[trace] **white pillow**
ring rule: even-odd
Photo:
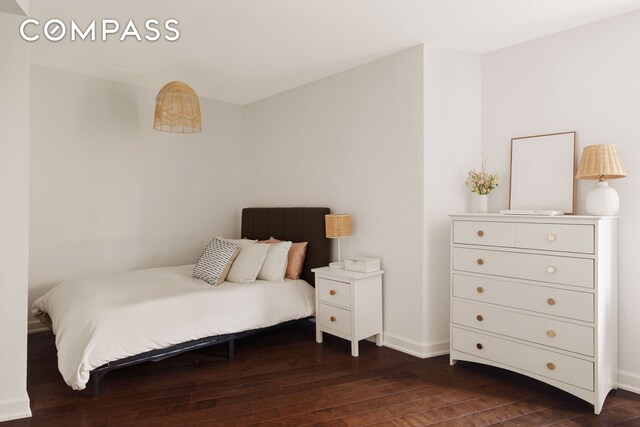
[[[246,245],[252,244],[257,242],[257,240],[245,239],[229,239],[218,236],[217,239],[230,243],[237,244],[241,246]]]
[[[226,277],[226,281],[237,283],[252,283],[256,280],[257,276],[261,269],[267,255],[269,248],[269,244],[263,244],[250,242],[240,244],[239,251]]]
[[[266,258],[256,279],[272,281],[283,281],[286,272],[288,261],[288,254],[290,247],[291,249],[292,242],[288,241],[288,242],[269,244],[269,249]]]

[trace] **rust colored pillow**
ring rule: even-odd
[[[304,264],[308,242],[300,242],[296,243],[293,243],[288,253],[288,263],[285,275],[285,278],[295,280],[300,279]],[[281,243],[282,241],[270,236],[269,240],[258,241],[258,243]]]

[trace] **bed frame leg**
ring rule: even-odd
[[[105,376],[107,372],[91,372],[90,377],[92,385],[92,395],[94,399],[99,397],[100,390],[99,385],[101,379]]]
[[[229,359],[234,359],[235,357],[235,341],[236,340],[232,339],[230,340],[229,341]]]

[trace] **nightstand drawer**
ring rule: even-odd
[[[509,252],[462,248],[453,248],[453,270],[464,271],[552,283],[587,288],[594,288],[594,261],[591,259]]]
[[[514,368],[522,370],[588,390],[594,391],[594,367],[592,362],[515,342],[452,327],[452,345],[454,349],[477,357],[492,361]]]
[[[594,329],[590,327],[529,315],[493,307],[454,300],[452,304],[452,321],[457,324],[532,342],[589,356],[594,356]]]
[[[482,302],[574,319],[590,322],[594,322],[594,297],[592,293],[567,290],[543,286],[535,286],[490,278],[481,278],[457,274],[453,274],[452,278],[453,288],[453,296]]]
[[[319,300],[325,302],[347,308],[351,308],[351,287],[349,283],[342,282],[323,278],[318,278],[318,287],[317,292]]]
[[[453,243],[458,244],[468,244],[490,246],[513,247],[515,244],[515,224],[504,222],[461,221],[453,221]]]
[[[351,311],[342,309],[322,303],[318,304],[318,305],[318,311],[316,314],[316,320],[322,327],[329,328],[347,335],[351,333]]]
[[[594,235],[594,226],[574,224],[569,225],[555,224],[544,224],[522,223],[516,225],[516,247],[521,248],[537,249],[544,250],[593,254],[595,242]]]

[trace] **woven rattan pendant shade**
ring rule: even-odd
[[[576,175],[576,179],[584,179],[601,180],[621,178],[625,177],[626,173],[621,163],[617,150],[616,145],[592,145],[584,148],[583,153],[578,171]]]
[[[201,131],[202,125],[200,106],[198,96],[192,88],[183,82],[177,81],[172,81],[161,88],[157,96],[154,119],[154,129],[165,132],[180,133],[195,133]]]

